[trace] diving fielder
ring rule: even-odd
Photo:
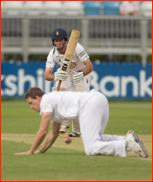
[[[29,151],[20,153],[16,153],[16,155],[20,155],[38,153],[38,152],[42,153],[46,152],[48,148],[50,148],[58,136],[61,123],[65,120],[70,120],[79,119],[80,129],[85,151],[86,155],[99,155],[97,154],[110,155],[123,157],[127,157],[127,150],[131,150],[139,157],[148,157],[148,154],[143,143],[139,139],[137,133],[131,130],[127,133],[126,137],[113,135],[104,135],[103,133],[106,127],[108,121],[109,115],[109,107],[107,98],[101,93],[94,90],[87,92],[59,92],[57,91],[46,94],[44,94],[42,90],[36,87],[29,89],[27,93],[25,93],[24,97],[27,101],[32,109],[40,113],[42,117],[39,130],[38,131],[34,143]],[[48,130],[50,120],[52,121],[51,130],[48,135],[46,140],[42,147],[38,150],[36,150],[43,140]]]
[[[61,71],[60,69],[55,72],[54,74],[52,73],[54,68],[55,63],[61,65],[67,47],[68,39],[67,33],[64,29],[58,28],[53,31],[52,36],[52,40],[53,48],[49,53],[48,57],[47,58],[46,67],[44,75],[44,79],[49,81],[53,81],[53,80],[57,81],[62,80],[61,86],[62,90],[65,89],[66,91],[70,91],[73,86],[73,91],[89,91],[90,89],[91,76],[90,74],[93,69],[93,66],[90,60],[88,55],[85,51],[83,46],[81,44],[77,43],[75,51],[68,72]],[[73,124],[72,133],[69,134],[70,137],[79,137],[80,135],[80,131],[79,124],[78,120],[73,120]],[[67,129],[70,125],[70,121],[66,122],[62,122],[60,129],[60,133],[66,133]],[[55,87],[54,90],[56,90]]]

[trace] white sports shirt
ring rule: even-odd
[[[42,98],[40,105],[40,115],[42,115],[42,113],[48,112],[52,112],[51,120],[54,122],[61,122],[66,121],[69,119],[78,119],[78,117],[80,109],[84,107],[90,99],[91,98],[95,95],[100,94],[100,93],[94,90],[89,91],[91,92],[56,92],[58,91],[48,93],[43,95]],[[83,103],[82,101],[83,99]]]
[[[82,63],[89,58],[89,55],[85,52],[84,48],[81,44],[77,43],[75,51],[70,65],[69,71],[73,70],[77,72],[85,68],[86,66]],[[54,47],[49,53],[48,57],[47,58],[46,67],[50,67],[54,68],[55,63],[59,64],[60,65],[61,65],[64,57],[64,55],[59,53],[56,47]]]

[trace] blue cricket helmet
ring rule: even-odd
[[[66,42],[68,42],[67,32],[63,29],[59,28],[57,29],[55,29],[52,34],[52,44],[55,48],[54,40],[61,39],[65,39],[66,41],[63,45],[61,49],[57,48],[58,51],[62,51],[64,47]]]
[[[52,34],[52,41],[57,39],[61,39],[68,38],[67,35],[67,33],[64,29],[58,28],[54,30]]]

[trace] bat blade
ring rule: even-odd
[[[71,35],[69,39],[69,40],[65,54],[63,60],[61,67],[61,71],[62,70],[67,72],[69,70],[70,64],[72,60],[73,56],[78,40],[79,40],[80,32],[76,30],[72,30]],[[59,91],[61,83],[61,80],[60,80],[57,87],[57,91]]]
[[[76,30],[72,30],[71,34],[67,47],[63,60],[61,67],[61,70],[65,71],[69,71],[68,70],[70,66],[71,61],[73,57],[74,52],[78,41],[79,40],[80,32]]]

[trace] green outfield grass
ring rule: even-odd
[[[110,102],[110,115],[108,124],[105,131],[106,134],[112,134],[125,135],[129,129],[134,129],[138,134],[145,145],[149,153],[149,157],[144,159],[143,158],[139,158],[131,152],[128,152],[128,157],[124,158],[109,156],[104,156],[100,155],[96,156],[85,156],[83,145],[81,138],[73,138],[71,144],[65,144],[64,139],[66,135],[60,135],[54,145],[44,154],[37,154],[26,156],[20,156],[12,155],[15,153],[29,150],[34,140],[35,135],[39,127],[41,116],[32,110],[26,102],[6,101],[1,103],[1,137],[2,141],[1,146],[1,181],[52,181],[75,181],[73,180],[81,181],[122,181],[152,181],[152,104],[148,102]],[[71,132],[71,127],[68,131]]]

